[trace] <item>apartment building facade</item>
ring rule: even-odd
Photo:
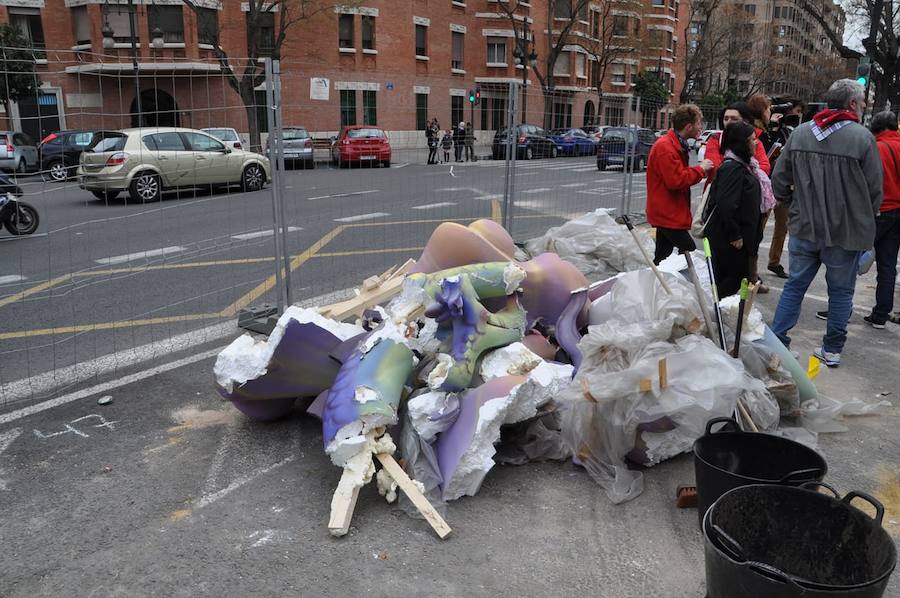
[[[436,116],[443,126],[471,120],[478,131],[494,131],[505,126],[509,81],[527,82],[527,121],[557,127],[623,122],[631,106],[634,79],[641,70],[658,71],[674,99],[683,85],[684,70],[677,59],[684,0],[598,0],[581,7],[569,0],[536,0],[498,4],[498,0],[364,0],[348,5],[322,5],[323,9],[290,27],[280,48],[284,125],[303,125],[313,132],[332,133],[349,124],[376,124],[416,144],[427,121]],[[12,104],[7,125],[39,137],[59,128],[120,128],[139,125],[231,126],[245,133],[254,117],[265,132],[265,86],[257,86],[250,110],[227,82],[230,69],[240,78],[248,64],[248,3],[237,0],[193,0],[197,10],[173,0],[0,0],[0,18],[21,30],[33,45],[41,88],[37,97]],[[260,57],[270,53],[279,34],[280,10],[265,13],[258,24]],[[616,28],[606,46],[629,47],[611,62],[601,83],[598,39],[607,23]],[[546,60],[555,45],[560,52],[552,70]],[[480,90],[478,106],[469,104],[469,90]],[[137,54],[137,77],[131,62]],[[263,68],[259,58],[253,68]]]

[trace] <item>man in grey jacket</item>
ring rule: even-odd
[[[821,265],[825,264],[828,295],[827,327],[822,346],[813,354],[831,368],[839,365],[847,333],[846,328],[852,309],[859,254],[873,246],[875,231],[875,218],[883,197],[881,160],[874,138],[859,122],[865,107],[864,88],[852,79],[841,79],[832,84],[825,96],[828,107],[793,132],[785,146],[773,172],[772,181],[775,195],[789,207],[789,241],[790,271],[774,317],[772,330],[787,347],[791,344],[788,333],[798,322],[803,297]]]

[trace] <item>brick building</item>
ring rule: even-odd
[[[493,131],[505,125],[508,82],[527,80],[528,121],[553,126],[579,126],[596,122],[618,124],[630,116],[633,78],[640,70],[658,71],[675,98],[685,75],[676,58],[685,2],[677,0],[598,0],[577,11],[567,0],[535,0],[518,3],[511,15],[500,10],[497,0],[363,0],[348,6],[329,7],[289,29],[280,53],[285,125],[297,124],[322,134],[335,132],[346,123],[375,123],[390,131],[394,142],[408,145],[425,143],[420,131],[429,117],[436,116],[444,126],[463,120],[473,120],[476,130]],[[264,110],[246,110],[239,95],[229,87],[216,51],[217,44],[228,55],[228,65],[240,74],[248,62],[247,3],[236,0],[195,0],[199,14],[178,0],[135,0],[134,16],[127,0],[0,0],[0,18],[18,27],[34,44],[41,87],[39,97],[12,105],[7,124],[38,137],[54,129],[92,127],[118,128],[143,124],[175,124],[192,127],[231,126],[246,134],[249,119],[257,118],[265,131]],[[597,92],[598,62],[590,50],[608,18],[615,21],[613,44],[633,48],[613,61],[601,86],[602,106]],[[523,68],[513,54],[523,35],[548,88],[552,78],[553,93],[544,95],[534,68]],[[264,55],[274,44],[280,10],[264,14],[259,55]],[[546,61],[552,44],[559,44],[560,28],[573,21],[549,79]],[[132,61],[132,15],[139,64],[140,112],[138,116]],[[466,96],[474,88],[481,89],[481,101],[473,112]],[[260,109],[265,105],[262,86],[255,91]],[[665,124],[656,113],[645,124]]]

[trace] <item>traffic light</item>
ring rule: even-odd
[[[481,92],[480,88],[476,88],[475,91],[475,99],[474,104],[479,106],[481,97]]]
[[[469,90],[468,94],[469,102],[474,105],[476,101],[476,92],[473,90]]]
[[[869,57],[864,56],[859,59],[859,62],[857,68],[857,81],[860,85],[865,86],[867,85],[870,77],[871,69],[871,63]]]

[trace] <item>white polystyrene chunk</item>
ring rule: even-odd
[[[518,341],[504,347],[488,352],[483,359],[480,371],[481,376],[485,382],[495,378],[511,375],[525,375],[543,363],[543,359],[531,351],[523,344]]]
[[[431,391],[412,397],[407,403],[408,412],[414,429],[423,441],[430,442],[435,438],[437,434],[444,431],[452,424],[453,419],[433,421],[429,418],[433,415],[443,415],[448,407],[448,394],[440,391]]]
[[[428,383],[430,389],[439,389],[448,376],[454,362],[453,358],[449,355],[440,352],[436,357],[437,362],[434,368],[428,375]]]
[[[520,286],[522,281],[526,278],[527,274],[525,270],[513,262],[511,262],[504,268],[503,279],[506,286],[505,290],[507,295],[514,293]]]
[[[407,278],[402,285],[400,294],[397,296],[388,304],[387,311],[391,319],[398,324],[407,321],[412,314],[425,304],[426,297],[424,289],[419,282]]]
[[[329,332],[342,341],[346,340],[365,331],[356,325],[342,323],[323,317],[316,310],[292,306],[281,316],[272,332],[266,340],[255,341],[250,335],[243,335],[234,341],[220,353],[214,366],[215,381],[228,392],[232,392],[234,383],[240,385],[265,374],[275,349],[282,340],[286,326],[291,319],[303,323],[311,323]]]
[[[542,361],[537,367],[529,372],[527,381],[515,388],[513,392],[514,400],[510,406],[504,420],[504,424],[511,424],[526,420],[535,416],[538,409],[549,402],[571,384],[574,369],[572,365]]]
[[[378,400],[378,394],[375,390],[365,386],[360,386],[356,388],[354,396],[354,400],[359,403],[365,403]]]

